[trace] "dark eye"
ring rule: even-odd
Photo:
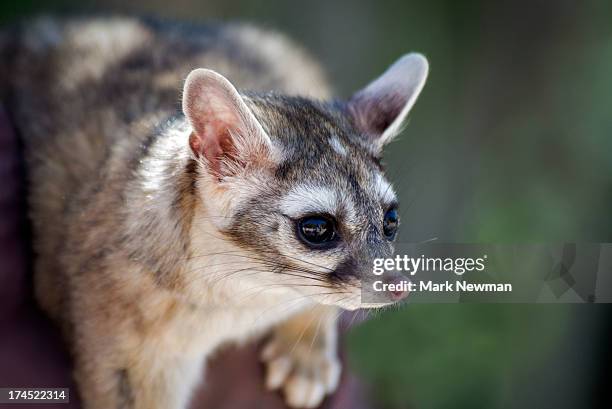
[[[383,232],[386,237],[391,240],[395,237],[397,230],[399,222],[399,218],[396,209],[392,208],[387,211],[384,216],[383,225]]]
[[[321,247],[329,245],[336,240],[336,235],[335,222],[330,216],[324,215],[316,215],[305,217],[299,220],[297,225],[298,235],[301,240],[312,247]]]

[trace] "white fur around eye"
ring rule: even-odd
[[[337,191],[327,187],[306,185],[300,185],[289,191],[280,201],[280,208],[283,213],[290,217],[299,217],[302,215],[310,213],[327,213],[331,215],[337,214],[341,205],[341,201]]]
[[[381,202],[387,205],[397,201],[397,197],[395,192],[391,184],[385,179],[383,175],[378,173],[374,178],[374,187]]]

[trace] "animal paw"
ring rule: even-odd
[[[266,387],[271,390],[277,390],[282,389],[287,404],[293,408],[314,408],[320,405],[326,396],[335,391],[338,385],[341,371],[341,364],[336,356],[335,343],[332,344],[308,337],[288,337],[284,334],[276,332],[264,347],[261,356],[267,367],[266,380]]]

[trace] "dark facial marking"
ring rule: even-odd
[[[358,270],[359,266],[353,257],[349,257],[339,264],[333,272],[329,274],[329,279],[332,284],[340,284],[344,283],[348,281],[352,278],[358,278],[359,274]]]

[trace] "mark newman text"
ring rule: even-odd
[[[393,283],[385,283],[381,281],[374,281],[373,286],[374,290],[378,292],[385,291],[399,291],[422,292],[512,292],[512,284],[508,283],[470,283],[464,280],[458,280],[454,282],[446,281],[442,283],[438,283],[431,281],[421,281],[417,283],[403,279],[402,281]]]

